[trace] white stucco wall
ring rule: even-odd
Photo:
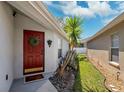
[[[69,42],[63,38],[62,39],[62,53],[63,57],[64,57],[69,49]]]
[[[0,91],[8,91],[12,82],[13,78],[13,20],[12,11],[9,5],[4,2],[0,2]],[[6,74],[8,74],[8,80],[6,80]]]
[[[55,60],[57,63],[57,67],[59,62],[58,55],[58,50],[60,47],[60,45],[61,45],[62,51],[62,55],[64,58],[69,48],[69,45],[67,40],[66,40],[58,34],[56,33],[54,33],[54,46],[55,44],[54,49]],[[58,41],[61,40],[61,44],[58,44],[60,43]]]
[[[58,49],[57,48],[58,44],[55,42],[57,42],[57,38],[58,34],[53,31],[49,30],[48,30],[44,28],[40,25],[34,21],[27,17],[23,15],[17,14],[15,18],[15,46],[14,51],[15,49],[15,71],[14,69],[15,73],[14,71],[15,78],[18,78],[23,77],[23,30],[29,30],[40,31],[45,33],[45,73],[47,72],[51,72],[56,70],[57,66],[58,62],[57,64],[57,59],[58,53],[57,55],[58,51],[57,53]],[[53,41],[52,44],[52,45],[49,49],[48,43],[47,45],[47,40],[49,40],[49,39]],[[60,35],[59,37],[61,37]],[[66,49],[67,51],[67,48]]]
[[[49,30],[48,30],[40,25],[34,21],[27,17],[22,14],[17,14],[14,18],[13,15],[13,11],[11,7],[5,2],[0,2],[0,40],[0,91],[8,91],[11,86],[12,82],[14,78],[19,78],[23,77],[23,30],[29,30],[40,31],[45,33],[45,73],[47,72],[51,72],[56,70],[58,63],[58,44],[56,41],[61,38],[63,43],[62,42],[63,55],[63,57],[66,53],[68,49],[68,44],[66,40],[61,36],[57,33],[53,31]],[[52,44],[53,45],[49,48],[48,43],[47,45],[47,40],[49,40],[49,39],[53,41]],[[6,75],[8,75],[8,80],[6,80]]]

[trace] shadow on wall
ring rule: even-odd
[[[88,50],[87,54],[88,58],[92,59],[96,62],[99,62],[103,64],[104,62],[104,64],[108,64],[108,62],[110,59],[110,54],[109,50],[100,50],[92,49],[88,49]]]
[[[98,50],[105,50],[109,51],[110,47],[111,46],[106,46],[105,44],[101,45],[99,44],[93,45],[95,44],[88,44],[87,49]]]

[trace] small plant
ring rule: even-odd
[[[84,54],[78,54],[77,57],[78,61],[86,61],[87,62],[88,61],[86,55]]]

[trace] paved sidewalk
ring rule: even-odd
[[[36,91],[39,92],[57,92],[56,88],[55,88],[49,80],[48,80],[41,86],[43,87],[41,87]]]
[[[53,74],[50,73],[46,73],[48,74],[44,74],[44,79],[38,80],[39,81],[35,81],[28,83],[24,83],[24,82],[23,78],[15,80],[14,80],[12,85],[10,89],[10,92],[57,92],[56,88],[55,88],[49,80],[48,78]]]

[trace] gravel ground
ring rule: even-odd
[[[61,78],[57,78],[54,74],[54,76],[49,78],[49,79],[51,82],[56,88],[59,92],[72,92],[73,90],[73,86],[75,79],[75,71],[71,70],[67,71],[65,71],[63,77],[64,78],[59,79]]]

